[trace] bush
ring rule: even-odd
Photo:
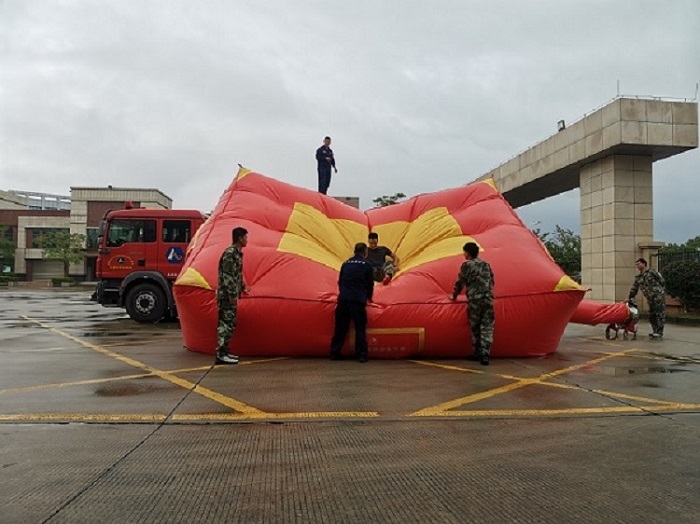
[[[10,274],[3,274],[1,275],[0,276],[0,284],[5,284],[11,282],[15,282],[19,280],[17,276]]]
[[[684,310],[687,311],[700,308],[700,261],[694,260],[677,260],[665,266],[663,270],[663,276],[666,282],[666,292],[673,297],[679,299]]]
[[[73,284],[75,280],[71,277],[55,277],[51,279],[52,285],[55,287],[61,287],[64,283],[68,283]]]

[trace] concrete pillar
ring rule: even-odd
[[[652,155],[610,155],[580,167],[582,281],[583,285],[592,288],[588,298],[609,303],[625,300],[636,272],[633,262],[643,255],[639,246],[653,243]]]

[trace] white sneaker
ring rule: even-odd
[[[215,364],[224,364],[233,365],[238,364],[239,360],[239,356],[229,354],[221,355],[217,354]]]

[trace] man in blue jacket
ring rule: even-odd
[[[331,138],[327,136],[323,139],[323,144],[316,152],[316,157],[318,168],[318,191],[323,194],[326,194],[331,180],[331,168],[333,168],[337,174],[337,169],[335,165],[335,161],[332,149],[330,148]]]
[[[355,326],[355,355],[362,364],[368,361],[368,349],[366,337],[366,327],[367,323],[366,304],[372,300],[374,283],[373,276],[373,267],[367,260],[367,245],[361,242],[356,244],[354,250],[354,256],[343,263],[340,270],[338,283],[339,289],[338,301],[335,312],[335,328],[331,342],[330,353],[332,361],[342,359],[341,350],[349,330],[350,320]]]

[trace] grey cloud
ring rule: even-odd
[[[174,198],[176,206],[211,210],[236,171],[237,163],[297,185],[316,188],[314,151],[325,134],[332,135],[340,172],[331,183],[331,193],[360,196],[363,207],[370,207],[372,198],[401,191],[411,195],[466,183],[555,132],[558,119],[573,121],[616,96],[618,79],[624,94],[692,97],[700,74],[699,3],[688,0],[669,5],[663,1],[482,1],[285,2],[211,1],[200,3],[177,0],[146,2],[133,0],[54,2],[16,0],[0,3],[0,155],[0,186],[65,193],[70,185],[112,184],[157,186]],[[655,180],[656,235],[662,239],[698,233],[697,189],[675,192],[666,185],[692,188],[700,161],[693,151],[658,165]],[[576,195],[567,194],[519,210],[524,221],[577,226]],[[686,220],[675,220],[673,212],[683,211]]]

